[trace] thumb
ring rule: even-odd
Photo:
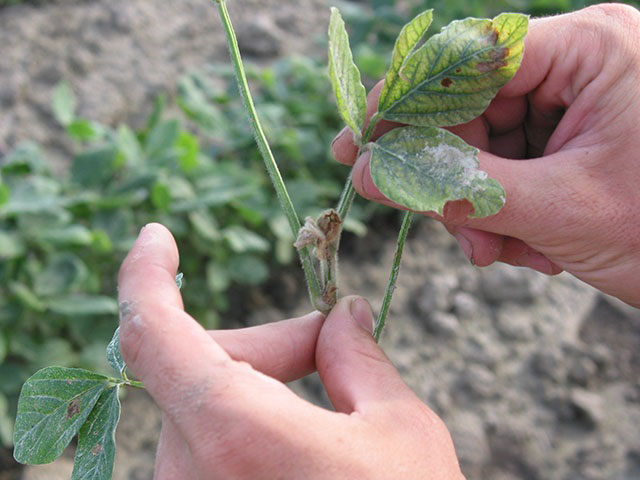
[[[359,412],[364,413],[385,403],[398,400],[415,399],[415,395],[404,382],[395,368],[377,344],[372,336],[373,326],[373,316],[368,302],[361,297],[352,296],[341,299],[329,314],[319,335],[316,350],[316,366],[331,401],[337,411],[345,413]]]

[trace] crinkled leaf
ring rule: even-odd
[[[61,455],[64,449],[86,420],[101,395],[108,385],[108,378],[85,370],[56,367],[48,367],[39,371],[26,381],[22,388],[18,403],[17,415],[14,432],[14,457],[18,462],[28,464],[41,464],[51,462]]]
[[[119,329],[121,327],[117,327],[111,340],[107,347],[106,351],[107,361],[111,367],[121,375],[125,369],[126,365],[123,359],[120,348]]]
[[[116,386],[103,392],[78,434],[78,445],[76,451],[72,476],[72,480],[111,480],[113,470],[115,454],[115,432],[120,416],[120,402],[118,396],[118,387]]]
[[[379,105],[386,105],[388,96],[397,89],[396,84],[399,82],[406,82],[406,78],[402,71],[408,59],[420,45],[420,44],[432,22],[433,16],[433,10],[431,9],[417,15],[414,19],[403,27],[396,41],[392,58],[391,65],[386,75],[385,80],[380,96]]]
[[[467,199],[475,207],[473,217],[484,217],[497,213],[504,204],[505,194],[500,184],[478,168],[477,149],[467,144],[457,136],[443,129],[432,127],[406,127],[393,130],[383,136],[374,144],[370,144],[371,156],[370,170],[374,182],[381,192],[394,202],[416,211],[434,211],[442,215],[444,205],[449,201]]]
[[[354,62],[344,22],[338,9],[332,7],[329,30],[329,68],[331,82],[340,114],[345,122],[359,139],[366,116],[366,92],[361,80],[360,73]]]
[[[528,27],[528,18],[525,14],[500,14],[494,20],[469,18],[453,22],[419,48],[405,61],[400,79],[394,83],[379,104],[379,112],[384,119],[415,125],[428,126],[445,126],[468,122],[481,114],[487,107],[500,88],[510,80],[519,68],[524,48],[524,40]]]
[[[181,290],[183,286],[184,273],[180,272],[176,275],[175,279],[176,285],[179,291],[180,290]]]
[[[63,81],[56,86],[53,93],[52,105],[54,116],[59,123],[64,126],[70,125],[73,121],[75,117],[76,99],[71,87],[68,83]]]

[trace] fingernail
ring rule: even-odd
[[[373,316],[371,308],[369,303],[364,299],[359,297],[352,300],[350,307],[350,311],[352,316],[359,325],[370,334],[373,332]]]
[[[337,142],[349,131],[350,131],[349,127],[344,127],[336,136],[333,140],[331,145],[332,149],[336,142]]]
[[[543,255],[539,253],[533,253],[529,252],[522,255],[516,259],[514,263],[519,266],[527,267],[542,273],[549,275],[553,274],[553,268],[551,262]]]
[[[474,264],[473,255],[473,247],[471,243],[467,237],[460,233],[456,233],[454,236],[459,245],[463,251],[465,255],[472,265]]]

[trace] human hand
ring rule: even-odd
[[[636,132],[640,114],[640,13],[632,7],[605,3],[570,14],[531,21],[521,68],[516,75],[500,92],[483,115],[470,123],[449,128],[480,150],[480,168],[501,182],[506,192],[506,205],[497,215],[481,219],[466,219],[472,208],[466,200],[446,204],[443,217],[427,213],[441,220],[458,241],[468,258],[479,267],[498,261],[532,268],[549,275],[565,270],[606,293],[616,296],[633,306],[640,307],[639,273],[640,267],[640,136]],[[337,161],[354,165],[353,180],[355,189],[366,198],[393,206],[374,185],[369,172],[369,153],[356,160],[357,150],[346,128],[334,141],[332,149]],[[375,112],[381,87],[380,83],[369,95],[369,117]],[[375,138],[398,125],[382,121],[376,130]]]
[[[159,224],[145,226],[121,268],[119,279],[119,298],[121,306],[120,348],[129,368],[138,376],[163,412],[163,425],[157,454],[155,479],[168,479],[380,479],[413,478],[445,480],[462,478],[449,433],[440,419],[412,393],[372,338],[372,314],[366,301],[358,297],[343,298],[325,319],[318,311],[304,317],[242,330],[207,332],[185,312],[175,278],[179,261],[176,245],[170,233]],[[305,375],[317,368],[336,412],[321,409],[299,398],[282,383]]]

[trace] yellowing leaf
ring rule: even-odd
[[[451,23],[421,46],[404,61],[401,74],[381,99],[379,105],[380,116],[385,119],[419,126],[444,126],[465,123],[481,115],[502,86],[508,82],[519,68],[524,48],[524,40],[528,27],[528,16],[520,14],[509,13],[500,15],[492,20],[469,18]]]
[[[475,209],[473,217],[484,217],[497,213],[505,202],[505,192],[497,181],[488,177],[486,173],[478,169],[477,150],[452,133],[436,127],[405,127],[392,130],[368,147],[371,151],[370,169],[373,181],[383,194],[393,201],[412,210],[421,211],[434,211],[442,215],[444,205],[449,201],[465,199],[471,202]]]
[[[396,83],[402,81],[407,82],[402,71],[408,59],[414,52],[425,35],[432,22],[434,10],[430,9],[418,15],[410,22],[403,27],[395,43],[391,65],[386,75],[384,84],[380,94],[379,105],[385,105],[388,103],[387,98],[396,88]]]
[[[329,30],[329,66],[331,82],[340,114],[345,122],[355,134],[358,141],[366,116],[366,91],[362,84],[359,70],[354,63],[344,22],[337,8],[332,8]]]

